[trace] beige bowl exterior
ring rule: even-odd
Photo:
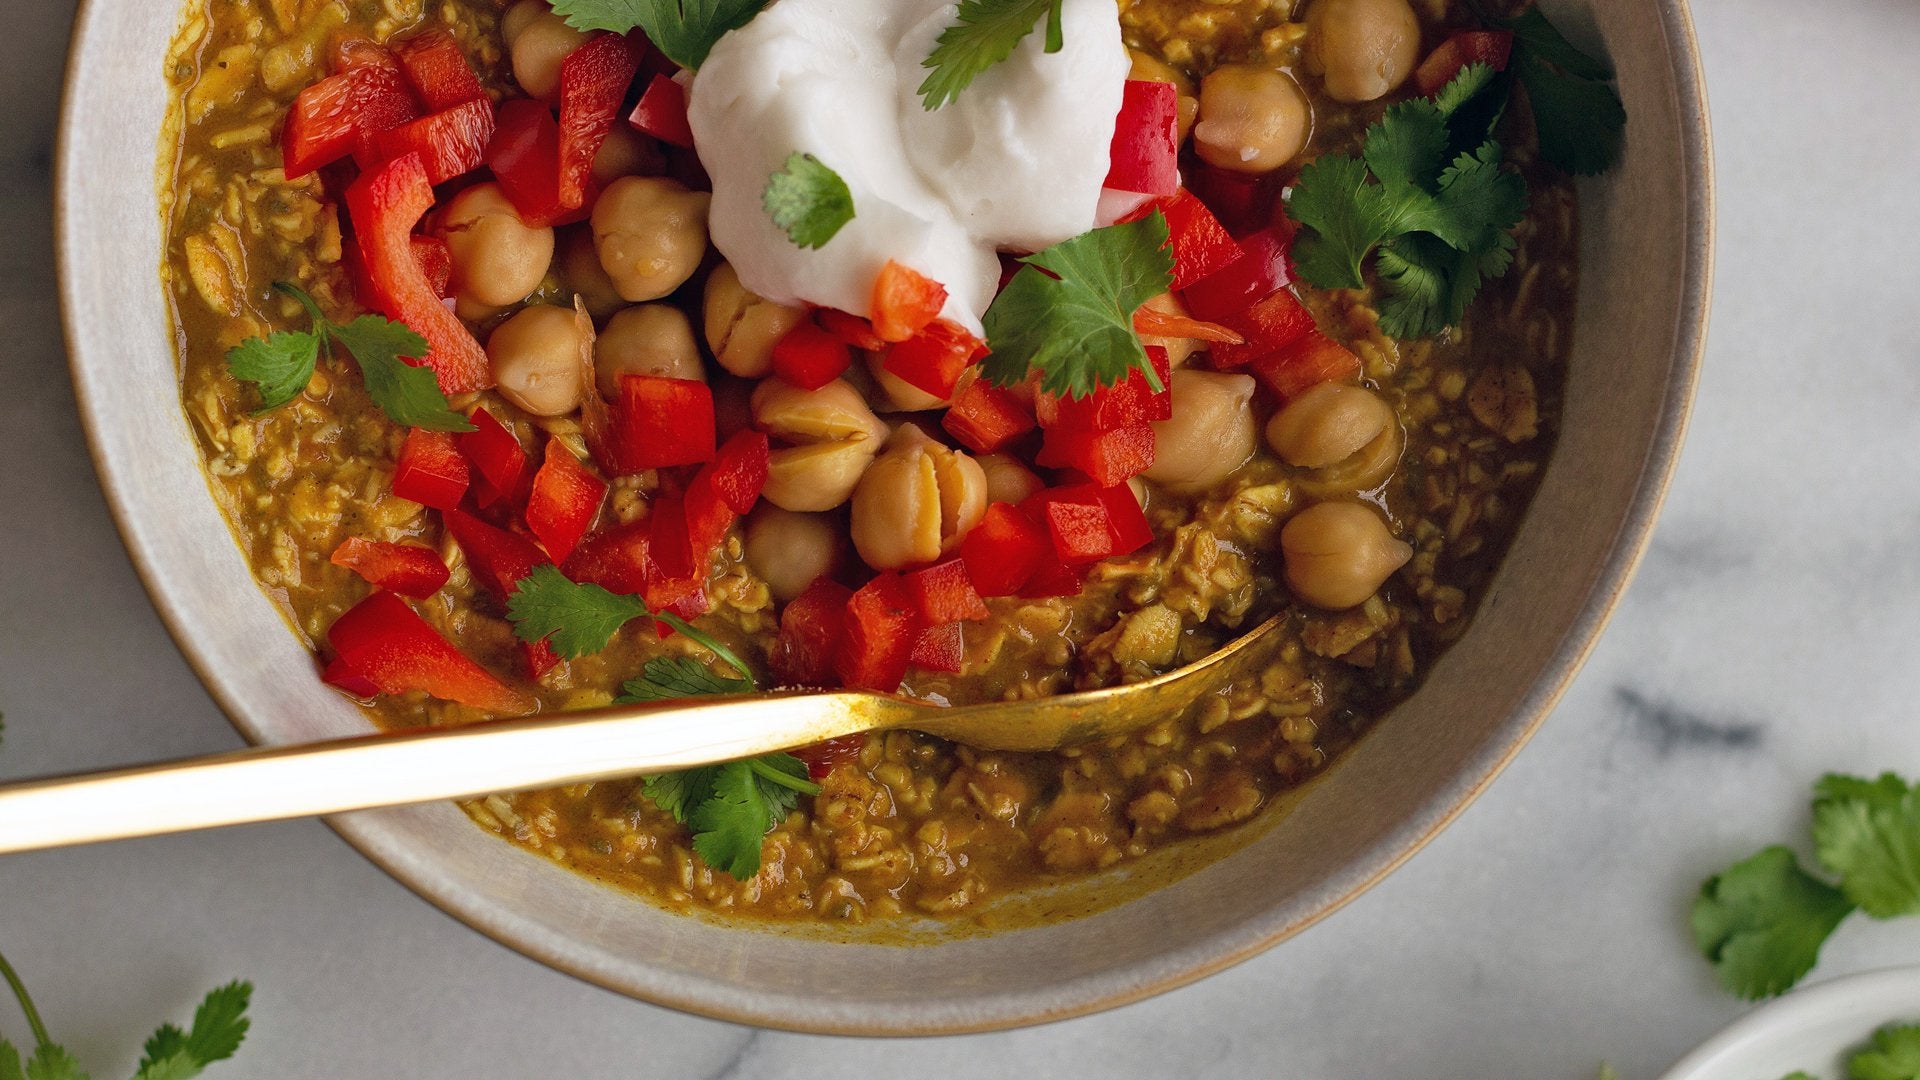
[[[1703,89],[1685,0],[1543,0],[1577,37],[1606,42],[1630,116],[1623,168],[1582,188],[1582,278],[1577,338],[1558,453],[1470,634],[1441,660],[1424,687],[1301,796],[1279,807],[1243,847],[1129,903],[1103,904],[1126,880],[1093,881],[1051,898],[1057,908],[1098,912],[1033,928],[984,933],[923,928],[908,946],[775,933],[671,915],[570,873],[484,833],[451,804],[341,816],[331,823],[354,846],[427,899],[486,934],[562,970],[634,997],[728,1020],[823,1033],[918,1034],[996,1029],[1088,1013],[1176,987],[1258,953],[1326,916],[1405,860],[1464,808],[1516,753],[1565,689],[1614,607],[1644,547],[1681,442],[1703,344],[1710,272],[1710,155]],[[109,504],[161,616],[215,698],[249,740],[276,744],[364,732],[363,716],[317,680],[305,648],[256,586],[209,494],[179,403],[166,302],[159,284],[160,220],[151,175],[166,97],[161,58],[177,23],[175,4],[90,0],[77,20],[64,104],[57,212],[64,312],[76,390]],[[1175,854],[1132,872],[1163,880],[1182,873]]]

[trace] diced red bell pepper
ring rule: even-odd
[[[770,448],[768,436],[763,432],[747,429],[736,433],[720,446],[710,467],[713,489],[734,514],[744,514],[752,509],[763,491],[768,475]]]
[[[821,308],[814,311],[815,318],[822,327],[852,347],[869,351],[875,351],[885,348],[888,343],[875,332],[871,322],[865,318],[832,308]]]
[[[1245,340],[1242,335],[1222,325],[1168,312],[1144,304],[1134,312],[1133,321],[1134,331],[1143,337],[1188,338],[1207,341],[1211,343],[1240,344]]]
[[[1144,346],[1162,389],[1154,390],[1141,369],[1131,370],[1125,379],[1080,398],[1063,397],[1044,391],[1036,393],[1035,414],[1041,426],[1048,429],[1060,428],[1087,431],[1112,431],[1167,419],[1171,416],[1171,397],[1169,391],[1171,368],[1169,353],[1160,346]]]
[[[1108,513],[1109,530],[1115,556],[1129,554],[1153,542],[1154,536],[1141,505],[1130,486],[1123,483],[1102,488],[1098,493],[1099,500]]]
[[[532,227],[557,226],[584,220],[590,214],[591,195],[574,209],[562,205],[560,197],[560,133],[553,115],[542,102],[518,97],[503,103],[498,107],[495,133],[484,158],[523,221]]]
[[[621,394],[613,409],[614,437],[621,449],[624,464],[636,470],[706,462],[715,455],[716,432],[712,390],[701,380],[668,378],[627,373],[621,377]]]
[[[355,230],[363,268],[380,314],[404,323],[425,339],[429,347],[423,363],[434,371],[440,389],[449,395],[491,387],[493,380],[486,353],[458,317],[442,302],[412,251],[412,230],[433,202],[433,192],[420,157],[408,153],[363,174],[347,189],[346,201]]]
[[[1193,283],[1182,294],[1189,311],[1198,318],[1233,326],[1230,317],[1251,307],[1283,288],[1292,280],[1288,260],[1293,233],[1286,225],[1274,225],[1250,235],[1240,242],[1242,256],[1226,267]]]
[[[1361,361],[1354,353],[1317,330],[1311,330],[1288,346],[1252,362],[1248,368],[1256,378],[1284,402],[1323,382],[1348,380],[1357,377],[1362,371]]]
[[[950,398],[961,374],[988,351],[984,342],[956,323],[945,319],[935,319],[907,340],[897,342],[889,347],[883,365],[885,370],[920,390],[942,399]]]
[[[871,321],[875,334],[884,342],[905,342],[933,323],[945,306],[948,294],[946,288],[905,265],[889,260],[878,275],[873,289]]]
[[[437,553],[424,546],[367,540],[359,537],[349,537],[336,548],[330,559],[333,564],[352,571],[376,587],[410,597],[423,598],[431,596],[446,584],[450,576],[449,569]]]
[[[1125,84],[1110,150],[1110,169],[1103,186],[1116,190],[1162,196],[1179,192],[1177,90],[1171,83],[1129,79]]]
[[[1058,427],[1048,429],[1036,462],[1042,466],[1076,469],[1102,488],[1125,483],[1127,479],[1151,468],[1155,460],[1157,445],[1154,429],[1145,423],[1104,430]]]
[[[932,627],[922,632],[909,658],[909,667],[930,671],[959,674],[965,667],[964,631],[961,623],[953,622]]]
[[[437,510],[451,509],[458,505],[469,485],[469,468],[467,460],[460,452],[451,433],[411,428],[402,444],[392,482],[392,494]]]
[[[484,508],[516,494],[529,460],[517,437],[485,407],[475,407],[468,415],[476,430],[456,435],[459,449],[471,464],[476,475],[476,503]]]
[[[337,656],[325,664],[322,673],[322,681],[342,690],[354,698],[365,700],[378,696],[381,691],[373,682],[355,671],[345,662]]]
[[[443,511],[443,521],[465,555],[473,576],[503,605],[523,579],[536,568],[552,561],[532,541],[518,534],[494,527],[460,510]],[[522,654],[532,677],[538,678],[557,665],[559,659],[545,640],[537,642],[520,642]]]
[[[1447,85],[1467,67],[1474,64],[1484,64],[1496,71],[1505,71],[1509,58],[1513,40],[1512,31],[1458,31],[1433,50],[1414,72],[1413,81],[1420,94],[1431,96]]]
[[[1077,595],[1084,587],[1090,564],[1070,564],[1050,555],[1021,588],[1018,594],[1023,599],[1036,599]]]
[[[371,136],[363,164],[368,166],[409,154],[417,154],[425,167],[429,184],[440,184],[471,171],[480,165],[494,133],[495,115],[492,103],[484,98],[470,101]]]
[[[1114,554],[1109,513],[1091,484],[1064,488],[1046,489],[1031,496],[1021,506],[1046,527],[1055,554],[1064,562],[1071,564],[1094,562]]]
[[[895,691],[904,677],[911,654],[923,628],[898,574],[882,573],[853,594],[847,604],[846,636],[835,658],[835,667],[845,687],[886,692]]]
[[[828,384],[845,372],[852,362],[852,349],[838,337],[810,320],[803,320],[792,327],[775,345],[771,354],[774,372],[787,381],[805,390],[816,390]]]
[[[986,597],[1014,595],[1041,566],[1053,559],[1051,545],[1042,527],[1020,508],[1008,503],[991,503],[981,521],[963,540],[959,552],[977,592]]]
[[[700,578],[704,580],[705,552],[698,552],[691,536],[684,494],[676,492],[663,492],[653,499],[649,508],[652,541],[651,554],[661,580],[693,581],[697,565],[701,569]]]
[[[1277,172],[1263,176],[1240,173],[1196,162],[1186,175],[1187,185],[1229,233],[1235,237],[1243,237],[1272,224],[1276,207],[1280,206],[1282,185]]]
[[[769,666],[780,685],[807,686],[829,686],[837,681],[834,662],[845,641],[848,605],[853,591],[835,581],[822,576],[786,605],[781,614],[779,631],[768,657]]]
[[[363,139],[416,120],[422,112],[395,64],[391,67],[369,64],[351,67],[302,89],[289,108],[281,137],[284,175],[294,180],[353,152]]]
[[[394,42],[392,46],[408,82],[428,110],[438,112],[472,101],[485,100],[486,94],[459,45],[449,32],[433,28],[406,39]]]
[[[1036,427],[1036,421],[1031,409],[1010,391],[994,385],[983,377],[963,378],[955,392],[951,406],[942,418],[943,427],[962,443],[978,453],[993,453]]]
[[[662,74],[655,74],[628,119],[630,125],[641,132],[668,144],[690,149],[695,145],[689,122],[685,90],[679,83]]]
[[[1238,345],[1222,343],[1213,345],[1208,352],[1210,366],[1222,370],[1234,370],[1281,351],[1315,330],[1314,318],[1290,290],[1282,289],[1244,311],[1225,317],[1222,323],[1243,337],[1243,343]]]
[[[602,530],[589,536],[578,545],[563,567],[565,575],[577,582],[596,584],[613,592],[628,595],[643,596],[647,591],[649,582],[660,576],[651,552],[651,520],[641,520]]]
[[[922,620],[929,625],[986,619],[990,613],[976,589],[963,558],[954,558],[904,576],[904,584]]]
[[[501,682],[450,643],[393,593],[376,592],[340,616],[328,631],[328,640],[344,673],[389,694],[417,691],[493,713],[517,715],[532,711],[536,702]]]
[[[1122,220],[1137,221],[1158,209],[1168,224],[1170,239],[1169,243],[1174,259],[1172,288],[1181,290],[1229,265],[1241,257],[1242,249],[1209,208],[1192,192],[1184,188],[1146,204]]]
[[[616,119],[642,59],[642,51],[623,34],[605,32],[595,35],[566,56],[560,67],[557,158],[558,168],[557,204],[566,209],[580,209],[585,203],[593,162]]]
[[[328,69],[335,74],[359,68],[376,68],[404,77],[404,72],[397,58],[388,46],[362,36],[340,36],[332,38],[327,53]]]
[[[541,468],[535,473],[524,517],[529,527],[556,563],[564,563],[590,527],[599,510],[608,488],[606,482],[589,472],[559,439],[549,439]]]
[[[848,735],[794,750],[793,754],[807,764],[810,778],[816,781],[824,779],[837,765],[858,759],[866,741],[866,735]]]

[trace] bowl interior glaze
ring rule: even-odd
[[[1698,63],[1684,0],[1545,0],[1545,6],[1582,40],[1606,42],[1630,116],[1623,167],[1581,187],[1583,244],[1578,329],[1559,451],[1470,634],[1447,654],[1420,691],[1238,850],[1138,899],[1080,918],[1000,933],[921,933],[910,960],[899,945],[772,933],[671,915],[574,875],[482,832],[451,804],[341,816],[332,824],[349,842],[429,900],[488,935],[568,972],[638,998],[736,1021],[819,1032],[910,1034],[992,1029],[1069,1016],[1136,1000],[1240,961],[1322,918],[1406,859],[1486,786],[1544,717],[1590,648],[1643,548],[1681,440],[1703,338],[1710,258],[1710,161]],[[362,715],[314,678],[308,653],[252,579],[204,480],[179,402],[168,310],[158,278],[162,234],[152,171],[167,97],[161,59],[180,18],[178,4],[90,0],[79,15],[66,86],[58,187],[63,304],[76,391],[105,489],[132,557],[176,640],[218,701],[249,739],[277,744],[364,732]],[[1095,880],[1053,897],[1057,907],[1093,909],[1115,883]],[[1179,869],[1160,863],[1141,871],[1170,878]]]

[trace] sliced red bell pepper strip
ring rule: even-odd
[[[964,631],[961,623],[953,622],[932,627],[922,632],[909,657],[909,666],[923,670],[957,674],[965,669]]]
[[[400,126],[372,135],[362,165],[368,166],[410,154],[418,155],[424,166],[429,184],[440,184],[471,171],[480,165],[494,133],[495,115],[492,103],[483,98],[463,103]]]
[[[449,32],[435,27],[394,43],[392,47],[408,82],[429,111],[439,112],[472,101],[485,100],[486,94],[458,43]]]
[[[504,684],[451,644],[393,593],[376,592],[340,616],[328,631],[328,639],[344,672],[388,694],[417,691],[493,713],[517,715],[533,711],[535,701]]]
[[[716,432],[712,392],[704,381],[633,374],[621,376],[621,394],[613,408],[614,440],[620,445],[624,464],[640,470],[706,462],[714,456]]]
[[[1116,190],[1162,196],[1179,192],[1177,90],[1171,83],[1128,79],[1125,85],[1110,149],[1110,169],[1103,186]]]
[[[671,145],[691,149],[694,145],[687,109],[685,90],[679,83],[662,74],[654,74],[628,119],[630,125],[641,132]]]
[[[849,735],[794,750],[793,754],[807,764],[810,778],[816,781],[824,779],[838,764],[857,760],[866,742],[866,735]]]
[[[429,347],[423,363],[433,370],[441,390],[448,394],[464,393],[494,385],[486,353],[458,317],[443,303],[413,253],[411,240],[413,228],[433,202],[433,192],[420,158],[409,153],[362,174],[347,190],[346,201],[356,233],[364,270],[380,314],[404,323],[425,339]]]
[[[457,445],[474,469],[476,503],[484,508],[516,494],[525,471],[528,458],[517,437],[485,407],[475,407],[468,415],[476,430],[456,435]]]
[[[963,558],[953,558],[919,571],[904,575],[904,585],[922,621],[928,625],[986,619],[991,615],[976,589]]]
[[[466,459],[460,452],[451,433],[410,429],[401,446],[392,483],[392,493],[396,496],[436,509],[444,510],[456,507],[466,492],[469,482],[469,467]]]
[[[1048,560],[1038,568],[1017,593],[1023,599],[1034,599],[1077,595],[1084,587],[1090,563],[1069,564],[1049,554]]]
[[[853,594],[846,586],[824,577],[815,581],[782,610],[778,634],[768,656],[769,668],[781,686],[829,686],[838,683],[834,662],[845,641],[848,603]]]
[[[1190,190],[1182,189],[1172,194],[1153,200],[1126,217],[1125,221],[1140,220],[1157,209],[1164,215],[1169,228],[1169,245],[1174,258],[1172,287],[1176,290],[1183,290],[1195,282],[1226,267],[1241,257],[1242,249],[1209,208]]]
[[[1149,424],[1142,423],[1105,430],[1091,430],[1068,427],[1049,428],[1035,462],[1043,466],[1076,469],[1102,488],[1123,484],[1126,480],[1151,468],[1155,460],[1157,447],[1154,430]]]
[[[773,370],[788,382],[806,390],[816,390],[828,384],[845,372],[852,362],[852,348],[837,336],[808,319],[794,325],[775,345],[772,352]]]
[[[504,102],[498,107],[495,133],[484,158],[523,221],[531,226],[559,226],[588,218],[592,201],[591,192],[579,206],[569,209],[560,201],[560,130],[550,110],[540,101],[518,98]]]
[[[765,433],[748,429],[735,433],[719,448],[711,465],[711,480],[714,490],[735,514],[744,514],[751,510],[760,497],[768,476],[770,449],[769,439]]]
[[[1250,364],[1249,369],[1256,378],[1284,402],[1323,382],[1349,380],[1361,375],[1362,364],[1354,353],[1317,330],[1311,330],[1291,344]]]
[[[443,299],[452,297],[451,280],[452,269],[450,248],[445,240],[439,237],[416,234],[409,240],[412,252],[430,286]],[[343,244],[342,255],[344,264],[353,287],[355,299],[363,307],[376,310],[379,302],[360,257],[357,243]]]
[[[1215,343],[1238,344],[1244,343],[1244,337],[1231,329],[1219,324],[1167,312],[1144,305],[1137,309],[1133,317],[1133,325],[1136,333],[1144,337],[1189,338]]]
[[[905,265],[889,260],[876,279],[873,291],[871,321],[875,334],[884,342],[905,342],[933,323],[943,309],[948,295],[946,288]]]
[[[897,689],[905,674],[911,654],[923,628],[898,575],[884,572],[854,593],[847,603],[846,635],[835,658],[835,667],[845,687],[890,692]]]
[[[288,179],[296,179],[353,152],[364,138],[416,120],[422,112],[397,68],[372,63],[348,68],[302,89],[290,106],[281,135],[283,170]]]
[[[875,332],[872,323],[865,318],[832,308],[820,308],[815,311],[814,317],[822,327],[852,347],[869,351],[883,350],[889,344]]]
[[[942,426],[964,445],[979,453],[995,452],[1035,427],[1036,421],[1032,410],[1009,390],[994,385],[984,378],[963,376],[954,394],[952,403],[942,419]]]
[[[1312,315],[1289,290],[1282,289],[1244,311],[1225,317],[1222,323],[1243,336],[1244,342],[1237,345],[1220,343],[1212,345],[1208,354],[1210,366],[1222,370],[1234,370],[1284,349],[1314,331],[1315,325]]]
[[[556,563],[564,563],[590,527],[599,510],[608,489],[606,482],[588,471],[560,440],[549,438],[542,467],[535,473],[524,517],[530,529]]]
[[[1009,503],[991,503],[981,521],[962,541],[960,553],[977,592],[986,597],[1014,595],[1041,566],[1054,558],[1051,545],[1043,528],[1021,509]]]
[[[1111,431],[1167,419],[1171,416],[1171,396],[1166,388],[1170,385],[1171,367],[1169,353],[1160,346],[1144,346],[1162,389],[1155,392],[1142,370],[1129,371],[1126,379],[1080,398],[1062,397],[1042,390],[1035,395],[1035,414],[1041,427],[1049,429],[1061,428],[1088,431]]]
[[[1233,326],[1230,317],[1253,306],[1291,282],[1288,258],[1292,241],[1291,229],[1277,225],[1252,234],[1241,241],[1242,256],[1226,267],[1193,283],[1181,294],[1189,310],[1197,318]]]
[[[596,34],[566,56],[560,67],[557,158],[559,166],[557,196],[560,207],[572,209],[583,207],[594,160],[613,125],[641,63],[642,51],[621,34],[606,32]]]
[[[534,568],[552,561],[530,539],[488,524],[460,510],[442,512],[446,527],[466,556],[473,576],[503,605],[521,582]],[[521,642],[521,652],[532,677],[537,679],[557,665],[559,659],[545,640],[537,642]]]
[[[365,700],[374,698],[381,693],[380,689],[370,680],[356,672],[340,657],[336,656],[325,664],[322,674],[322,681],[342,690],[354,698]]]
[[[1450,36],[1431,52],[1414,72],[1413,81],[1419,94],[1431,96],[1447,85],[1467,67],[1474,64],[1485,64],[1497,72],[1506,70],[1514,37],[1511,31],[1459,31]]]
[[[431,596],[446,584],[450,576],[449,569],[437,553],[423,546],[370,540],[350,536],[338,546],[329,558],[332,564],[352,571],[374,586],[406,596],[424,598]]]
[[[986,344],[957,323],[941,318],[932,321],[910,338],[890,345],[883,363],[884,369],[913,386],[941,399],[950,398],[962,373],[987,352]]]
[[[1130,486],[1125,483],[1102,488],[1098,493],[1098,498],[1107,511],[1114,556],[1128,554],[1152,543],[1154,536],[1143,509]]]

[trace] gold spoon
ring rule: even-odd
[[[1259,671],[1278,641],[1278,616],[1194,664],[1140,683],[1029,700],[948,708],[877,693],[791,691],[631,705],[230,752],[104,772],[46,778],[0,787],[0,853],[539,788],[681,769],[799,747],[846,735],[896,729],[915,730],[983,748],[1016,751],[1046,750],[1111,737],[1178,715],[1199,700]]]

